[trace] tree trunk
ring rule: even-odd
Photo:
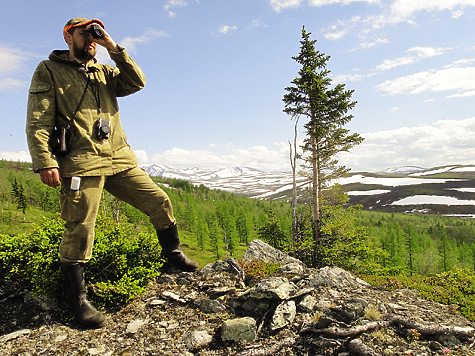
[[[297,132],[298,118],[295,119],[293,147],[289,140],[290,152],[290,159],[292,170],[293,183],[291,208],[292,214],[292,239],[294,246],[297,246],[298,241],[297,222],[297,191],[296,176],[297,156],[298,158],[297,151]]]
[[[320,263],[320,259],[318,255],[318,248],[321,244],[320,219],[320,183],[319,178],[320,170],[318,156],[319,155],[317,138],[315,136],[316,129],[315,114],[312,114],[312,135],[311,140],[312,162],[312,192],[313,218],[312,231],[315,245],[314,248],[314,260],[315,268]]]

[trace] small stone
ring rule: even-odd
[[[236,342],[245,341],[249,342],[254,341],[257,335],[256,322],[253,318],[249,317],[243,317],[245,318],[240,318],[228,320],[224,321],[221,327],[221,337],[223,341],[231,341]]]
[[[66,339],[67,337],[67,335],[66,334],[62,334],[57,336],[56,335],[55,342],[60,342]]]
[[[211,343],[212,339],[212,336],[207,333],[209,332],[203,331],[189,331],[183,335],[182,340],[190,351],[194,350],[198,348],[204,347]]]
[[[4,343],[6,342],[17,338],[30,333],[32,331],[29,329],[23,329],[4,335],[0,337],[0,344]]]
[[[112,355],[112,351],[105,351],[107,350],[105,346],[101,346],[97,348],[92,348],[88,349],[89,355],[96,356],[96,355],[105,356],[110,356]]]
[[[137,319],[128,324],[128,325],[126,329],[126,333],[130,334],[134,334],[138,332],[139,329],[144,325],[148,323],[148,320],[138,319]]]
[[[187,302],[184,299],[180,298],[180,296],[172,292],[168,291],[164,291],[162,294],[163,297],[177,301],[184,304]]]
[[[306,295],[298,304],[297,309],[305,313],[309,313],[313,312],[315,308],[317,303],[316,299],[312,296],[310,295]]]
[[[280,329],[292,323],[295,318],[296,314],[296,305],[294,301],[290,300],[291,301],[285,301],[279,304],[273,316],[271,324],[271,330],[275,330]]]
[[[157,306],[161,305],[166,304],[166,301],[158,299],[155,299],[150,302],[151,307],[152,306]]]
[[[218,313],[226,311],[226,307],[223,304],[216,300],[204,299],[202,300],[197,300],[194,302],[198,309],[203,312],[206,313]]]

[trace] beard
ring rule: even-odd
[[[82,62],[87,62],[95,57],[98,48],[94,47],[90,49],[89,47],[89,43],[87,43],[82,47],[78,46],[77,44],[73,43],[72,52],[73,50],[74,57],[78,60]]]

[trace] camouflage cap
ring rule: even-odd
[[[91,20],[84,18],[73,18],[68,21],[64,27],[64,32],[68,32],[71,28],[76,27],[86,26],[91,23],[98,23],[102,28],[106,28],[105,27],[101,21],[97,19],[93,19]]]

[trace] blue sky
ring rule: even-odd
[[[2,109],[2,129],[0,133],[0,158],[29,160],[25,135],[26,102],[30,79],[38,63],[54,49],[67,49],[61,34],[64,24],[72,17],[100,18],[115,41],[124,46],[143,70],[147,79],[146,87],[134,95],[119,99],[123,128],[142,165],[161,164],[176,168],[197,166],[207,168],[246,166],[268,171],[290,170],[288,141],[293,139],[293,121],[282,111],[284,90],[297,75],[299,65],[291,58],[299,53],[302,25],[317,40],[316,48],[331,57],[327,65],[334,83],[345,83],[347,89],[354,89],[353,99],[359,101],[352,113],[355,117],[347,127],[365,138],[364,144],[340,156],[340,162],[357,171],[374,171],[402,165],[415,165],[427,168],[447,164],[473,164],[475,154],[475,53],[474,32],[475,0],[235,0],[99,1],[95,2],[43,0],[31,1],[2,1],[2,14],[0,48],[0,105]],[[98,53],[98,61],[111,63],[103,50]],[[300,127],[299,140],[304,137]]]

